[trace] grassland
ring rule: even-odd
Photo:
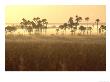
[[[56,35],[48,36],[42,36],[30,35],[26,36],[16,35],[6,35],[6,42],[5,61],[5,67],[6,71],[105,71],[106,69],[106,43],[105,36],[54,36]]]

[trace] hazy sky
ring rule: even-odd
[[[90,22],[94,22],[96,18],[97,19],[98,18],[102,21],[100,22],[105,22],[106,20],[106,10],[105,6],[101,5],[95,6],[96,5],[92,6],[75,6],[69,5],[61,6],[55,5],[57,6],[53,5],[55,6],[31,6],[31,5],[29,6],[25,5],[27,6],[22,6],[18,5],[20,6],[7,6],[6,9],[6,23],[17,23],[21,22],[21,19],[24,18],[28,20],[32,20],[34,16],[35,17],[40,17],[41,19],[45,18],[47,19],[49,23],[63,23],[68,21],[69,17],[73,17],[75,19],[76,14],[82,17],[83,17],[83,20],[85,17],[89,17],[90,19],[89,23]],[[84,22],[84,20],[82,21]]]

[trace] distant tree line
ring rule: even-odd
[[[24,17],[22,20],[22,22],[20,22],[20,28],[23,29],[27,30],[31,35],[31,31],[32,33],[34,28],[36,32],[41,32],[39,33],[45,32],[46,34],[47,26],[48,24],[47,19],[40,19],[38,16],[37,18],[33,18],[33,20],[32,21],[28,20],[27,21]],[[14,26],[8,26],[4,28],[6,29],[5,30],[9,32],[15,31],[18,29]]]
[[[57,33],[55,34],[58,34],[59,30],[64,30],[63,33],[64,31],[66,35],[66,30],[67,28],[72,30],[70,31],[72,36],[74,34],[75,36],[76,31],[79,30],[80,30],[80,34],[83,34],[84,35],[86,31],[87,33],[87,35],[91,35],[92,29],[93,31],[94,26],[92,27],[88,25],[88,23],[90,19],[91,18],[87,17],[84,19],[87,23],[87,25],[86,26],[80,25],[80,23],[83,19],[83,18],[77,15],[76,16],[74,20],[73,21],[73,17],[70,17],[67,23],[65,23],[59,26],[56,30]],[[100,20],[98,19],[96,19],[95,22],[97,26],[97,34],[99,34],[103,32],[104,32],[105,29],[106,31],[106,26],[105,25],[101,25],[99,28],[99,24]]]
[[[70,17],[67,22],[62,24],[63,25],[59,25],[59,26],[56,30],[56,35],[58,35],[60,30],[62,30],[64,34],[66,34],[66,30],[69,29],[70,29],[71,35],[75,35],[77,30],[80,30],[80,34],[83,35],[84,35],[86,31],[87,35],[91,35],[92,31],[94,27],[93,25],[92,27],[88,25],[90,19],[89,17],[84,18],[84,19],[81,17],[77,15],[76,15],[74,19],[72,18],[74,17]],[[35,18],[34,17],[32,21],[28,20],[27,21],[24,17],[20,23],[20,29],[24,29],[28,31],[30,35],[33,31],[34,28],[35,33],[40,33],[40,34],[44,32],[45,32],[46,35],[46,33],[48,28],[47,24],[48,26],[48,22],[47,19],[42,19],[38,17]],[[99,26],[99,24],[100,20],[98,19],[96,19],[95,22],[97,26],[97,34],[99,34],[105,31],[106,30],[106,26],[104,25]],[[16,31],[18,29],[14,26],[7,26],[6,28],[5,26],[5,31],[8,32]],[[79,23],[83,21],[81,20],[85,20],[86,23],[87,21],[87,25],[85,26],[84,26]]]

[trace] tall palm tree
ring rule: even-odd
[[[76,29],[78,25],[80,24],[78,23],[82,21],[82,17],[79,17],[77,14],[76,16],[76,20],[75,18],[76,22],[76,24],[75,22]]]
[[[97,29],[97,35],[98,33],[98,29],[99,29],[98,25],[100,20],[98,19],[96,19]]]
[[[37,18],[33,18],[34,23],[36,24],[35,29],[37,30],[38,28],[38,32],[40,28],[38,26],[38,22],[40,19],[38,16]]]
[[[79,23],[80,22],[82,21],[82,17],[81,17],[77,15],[76,16],[75,22],[76,21],[74,24],[75,28],[74,26],[74,35],[76,30],[77,30]]]
[[[72,30],[74,22],[73,21],[73,17],[70,17],[68,23],[71,29]]]
[[[24,18],[23,17],[21,24],[22,24],[21,28],[27,30],[25,31],[29,31],[27,29],[28,25],[28,21]]]
[[[88,34],[88,25],[89,17],[87,17],[86,16],[85,21],[87,21],[87,26],[86,28],[87,32],[87,36]]]

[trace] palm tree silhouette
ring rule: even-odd
[[[38,17],[37,18],[33,18],[33,20],[35,23],[36,24],[36,27],[35,28],[38,29],[38,33],[40,28],[39,29],[38,22],[41,19]],[[34,24],[34,23],[33,23]],[[35,26],[35,25],[34,26]]]
[[[83,36],[84,35],[86,28],[87,27],[81,26],[80,25],[79,29],[81,32],[82,34],[83,32]]]
[[[64,35],[64,25],[59,25],[59,27],[62,31],[62,35]]]
[[[38,16],[37,18],[33,18],[33,20],[35,21],[36,25],[37,23],[40,19]]]
[[[57,36],[59,32],[59,28],[57,28],[56,30],[56,34]]]
[[[46,34],[47,24],[48,24],[47,19],[42,19],[42,24],[43,22],[42,27],[42,29],[45,30],[45,34]]]
[[[89,31],[88,26],[89,17],[87,17],[86,16],[85,21],[87,21],[87,26],[86,28],[87,32],[87,36],[88,34],[88,29]]]
[[[82,17],[79,17],[77,14],[76,16],[76,20],[75,18],[76,24],[75,22],[76,29],[79,24],[80,21],[81,23]]]
[[[27,29],[30,35],[31,33],[32,32],[33,32],[32,22],[29,20],[28,19],[27,24],[28,22]]]
[[[17,30],[18,29],[14,26],[9,26],[5,27],[6,34],[8,32],[12,32],[13,30],[13,32]]]
[[[106,26],[104,25],[102,25],[100,26],[101,32],[105,32],[103,31],[106,30]]]
[[[74,22],[73,24],[73,17],[70,17],[68,23],[72,31],[73,26]]]
[[[24,29],[25,27],[23,22],[20,22],[20,25],[21,29]]]
[[[42,34],[42,21],[41,20],[37,21],[38,25],[37,25],[41,32]]]
[[[63,24],[65,33],[66,35],[66,29],[68,25],[69,24],[65,23]]]
[[[96,19],[97,29],[97,36],[98,34],[98,28],[99,30],[98,25],[100,20],[98,19]]]
[[[88,30],[90,33],[91,36],[92,28],[92,27],[88,27]]]
[[[23,18],[21,23],[19,24],[21,24],[21,28],[26,30],[27,32],[28,30],[28,21],[24,18]]]
[[[24,28],[26,29],[28,24],[27,20],[24,18],[22,20],[25,27]]]

